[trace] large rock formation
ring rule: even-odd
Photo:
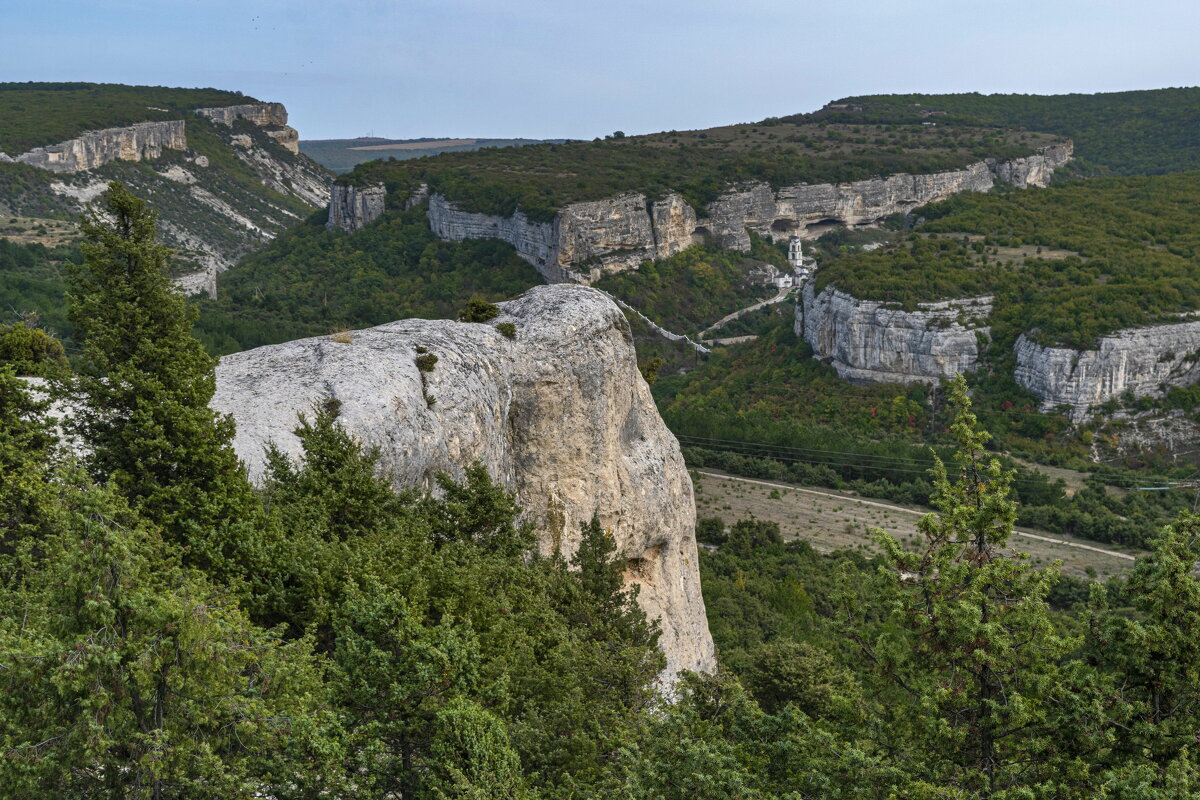
[[[463,211],[439,194],[429,197],[429,221],[434,232],[444,239],[499,238],[507,241],[549,281],[590,283],[608,274],[637,268],[643,260],[666,257],[706,238],[725,248],[747,251],[750,247],[749,230],[770,239],[806,234],[808,225],[832,221],[848,225],[865,224],[967,191],[989,191],[997,179],[1021,187],[1047,185],[1053,170],[1069,161],[1073,147],[1068,140],[1019,159],[981,161],[960,170],[920,175],[901,174],[844,184],[795,185],[775,191],[765,183],[750,184],[726,192],[708,205],[703,219],[677,193],[653,202],[636,192],[603,200],[568,204],[549,222],[533,222],[520,211],[507,217]],[[339,195],[331,198],[331,221],[333,217]]]
[[[298,132],[287,124],[288,116],[285,106],[281,103],[254,103],[220,107],[195,109],[195,113],[225,126],[232,126],[237,119],[245,120],[261,128],[273,139],[293,153],[299,153],[299,141]]]
[[[535,222],[519,211],[509,217],[463,211],[440,195],[434,193],[429,199],[429,220],[433,232],[441,238],[457,241],[474,238],[498,238],[508,242],[550,282],[572,282],[591,283],[606,274],[637,268],[643,261],[673,255],[694,242],[696,225],[696,213],[679,195],[671,194],[659,201],[649,202],[641,194],[627,194],[605,200],[571,204],[558,213],[552,222]]]
[[[856,381],[903,383],[931,383],[976,369],[980,355],[979,340],[989,336],[988,318],[991,312],[991,297],[980,297],[919,304],[916,311],[905,311],[880,302],[858,299],[829,286],[817,294],[811,281],[804,286],[801,303],[797,305],[795,329],[812,347],[817,358],[829,359],[841,378]]]
[[[503,314],[491,325],[408,319],[353,333],[348,344],[325,336],[224,356],[218,368],[214,409],[232,414],[237,423],[236,449],[256,480],[263,472],[263,448],[271,441],[293,456],[301,452],[295,435],[296,415],[331,397],[341,401],[340,422],[364,444],[378,446],[398,486],[431,486],[438,470],[461,476],[464,466],[481,461],[495,478],[514,490],[539,532],[543,552],[560,546],[568,556],[579,546],[579,525],[597,513],[627,562],[626,580],[640,587],[639,601],[648,614],[661,620],[670,675],[681,669],[710,670],[715,662],[701,595],[696,551],[692,487],[677,443],[657,413],[647,385],[638,372],[630,329],[620,310],[601,292],[577,286],[541,286],[502,306]],[[438,357],[434,370],[422,373],[413,362],[419,345]],[[493,326],[501,321],[516,324],[516,339],[505,338]]]
[[[1100,338],[1096,349],[1082,351],[1040,345],[1025,335],[1020,336],[1015,345],[1017,366],[1015,372],[1016,381],[1042,399],[1044,410],[1068,405],[1073,421],[1084,420],[1095,407],[1129,392],[1134,396],[1162,396],[1166,388],[1173,386],[1190,386],[1200,381],[1200,321],[1187,322],[1122,330]]]
[[[377,219],[384,211],[386,190],[383,184],[360,188],[352,185],[334,184],[330,188],[330,196],[326,228],[330,230],[342,230],[350,232],[361,228]]]
[[[170,120],[138,123],[125,127],[85,132],[78,137],[64,142],[34,149],[10,159],[58,173],[72,173],[93,169],[116,160],[135,161],[159,158],[165,149],[187,150],[184,120]]]
[[[288,114],[285,107],[282,103],[269,102],[257,103],[219,107],[194,109],[196,114],[205,117],[223,125],[230,126],[238,119],[244,119],[259,127],[272,126],[285,126],[288,122]]]

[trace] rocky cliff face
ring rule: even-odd
[[[326,228],[330,230],[342,230],[350,232],[362,228],[383,214],[386,191],[384,185],[379,185],[361,188],[349,185],[334,184],[330,187],[329,210]]]
[[[438,194],[429,197],[429,219],[433,232],[442,238],[458,241],[471,238],[498,238],[508,242],[550,282],[571,282],[590,283],[605,275],[637,268],[643,261],[672,255],[693,244],[696,226],[695,212],[679,195],[671,194],[659,201],[649,202],[641,194],[628,194],[600,201],[572,204],[563,209],[551,223],[531,221],[520,211],[509,218],[463,211]]]
[[[293,432],[297,414],[330,397],[341,400],[340,422],[365,445],[378,445],[397,486],[431,486],[438,470],[461,476],[464,466],[481,461],[496,479],[515,490],[547,553],[559,545],[568,556],[579,546],[579,525],[597,512],[626,560],[626,580],[640,587],[639,601],[650,616],[660,618],[670,675],[681,669],[710,670],[716,665],[699,586],[692,488],[678,445],[658,415],[646,383],[638,373],[630,328],[620,311],[604,294],[577,285],[541,286],[502,306],[503,314],[491,325],[408,319],[353,333],[349,344],[325,336],[224,356],[217,371],[216,409],[233,415],[237,423],[236,449],[255,479],[262,477],[264,447],[271,441],[293,456],[301,451]],[[424,374],[413,364],[417,345],[439,357],[434,370]],[[507,340],[492,326],[500,321],[516,324],[516,338]]]
[[[992,297],[981,297],[922,304],[913,312],[890,308],[882,303],[857,299],[830,286],[817,294],[811,281],[804,286],[801,301],[796,308],[795,332],[812,346],[816,357],[828,360],[842,378],[855,381],[902,383],[931,383],[976,369],[979,357],[979,336],[988,337]]]
[[[1136,396],[1162,396],[1165,387],[1191,385],[1200,381],[1200,321],[1123,330],[1101,338],[1096,349],[1083,351],[1039,345],[1023,335],[1018,338],[1015,347],[1017,364],[1015,375],[1017,382],[1041,398],[1043,410],[1068,405],[1073,421],[1086,419],[1093,408],[1129,392]]]
[[[13,160],[58,173],[73,173],[94,169],[116,160],[139,161],[158,158],[167,150],[187,150],[185,123],[181,120],[138,123],[127,127],[89,131],[76,138],[53,145],[36,148],[9,160]]]
[[[695,211],[676,193],[654,202],[637,193],[597,201],[571,204],[563,208],[551,223],[534,223],[518,211],[512,218],[466,212],[436,194],[430,200],[429,215],[433,232],[445,239],[498,238],[508,241],[550,281],[593,282],[604,275],[637,268],[643,260],[666,257],[706,238],[725,248],[747,251],[750,247],[749,230],[770,239],[805,233],[807,225],[832,220],[851,226],[867,223],[966,191],[989,191],[997,179],[1022,187],[1046,185],[1053,171],[1071,158],[1072,144],[1065,141],[1027,157],[1007,161],[983,160],[961,170],[923,175],[902,174],[844,184],[786,186],[777,192],[764,183],[746,185],[721,195],[707,207],[707,217],[698,219]]]
[[[283,126],[288,124],[288,116],[285,106],[281,103],[268,102],[210,108],[202,108],[194,110],[196,114],[210,119],[220,124],[231,126],[237,119],[244,119],[259,127],[272,126]]]
[[[287,155],[271,143],[294,138],[295,130],[274,124],[286,120],[286,110],[278,103],[199,110],[221,122],[245,118],[264,127],[236,130],[219,125],[216,140],[211,136],[186,138],[186,120],[139,123],[131,126],[85,133],[67,142],[31,151],[16,159],[55,173],[33,183],[0,189],[0,215],[45,216],[48,208],[60,213],[76,213],[101,193],[110,180],[122,180],[138,195],[150,198],[159,214],[159,237],[177,251],[177,259],[189,270],[176,280],[188,293],[215,293],[216,276],[281,231],[310,215],[312,210],[328,201],[330,173],[306,157]],[[227,159],[236,159],[258,179],[257,184],[218,166]],[[152,170],[126,162],[157,161]]]
[[[245,120],[265,130],[268,136],[295,154],[299,154],[299,139],[297,130],[287,125],[288,115],[285,106],[281,103],[255,103],[221,107],[196,109],[194,113],[226,126],[232,126],[237,119]]]

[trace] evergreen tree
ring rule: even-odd
[[[190,562],[210,568],[233,570],[236,537],[230,529],[248,514],[251,506],[251,491],[232,449],[233,422],[208,409],[215,389],[214,363],[191,333],[196,312],[169,279],[170,250],[155,241],[156,214],[118,182],[113,182],[82,220],[84,264],[73,269],[68,296],[71,320],[84,343],[81,373],[67,384],[75,403],[74,426],[90,449],[88,467],[96,478],[112,485],[147,519],[161,526],[168,539],[185,547]]]
[[[961,376],[950,387],[950,402],[955,414],[951,431],[960,446],[955,456],[958,478],[952,482],[941,459],[935,460],[933,504],[938,512],[921,518],[918,526],[925,543],[917,552],[907,551],[897,539],[875,529],[901,588],[893,611],[899,634],[891,642],[865,643],[867,653],[889,679],[909,694],[916,736],[926,754],[929,785],[952,787],[978,797],[997,797],[1014,788],[1068,779],[1054,766],[1055,740],[1054,698],[1066,681],[1058,662],[1073,646],[1054,630],[1045,600],[1058,569],[1034,570],[1023,557],[1006,552],[1017,510],[1010,494],[1012,475],[984,452],[989,436],[978,428]]]

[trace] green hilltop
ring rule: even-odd
[[[927,94],[851,96],[834,102],[810,117],[841,123],[876,123],[909,124],[925,122],[954,125],[983,125],[1007,128],[1019,127],[1072,137],[1079,166],[1093,172],[1123,175],[1154,174],[1200,169],[1200,87],[1190,87],[1089,94],[1041,95],[1017,94]]]
[[[254,103],[255,99],[242,93],[208,88],[197,89],[88,83],[0,83],[0,150],[13,157],[36,147],[50,145],[70,139],[87,130],[126,126],[138,122],[190,118],[192,109]]]

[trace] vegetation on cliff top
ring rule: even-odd
[[[341,180],[360,185],[384,183],[398,203],[422,182],[468,211],[509,216],[519,209],[533,220],[549,221],[560,208],[572,202],[603,199],[630,192],[644,193],[653,199],[678,191],[698,212],[731,185],[748,181],[764,181],[775,187],[803,183],[846,182],[896,173],[924,173],[960,168],[986,157],[1004,158],[1030,154],[1056,137],[970,126],[858,125],[786,122],[774,119],[697,131],[672,131],[642,136],[613,136],[600,140],[451,153],[409,161],[375,161],[361,164]]]
[[[1019,331],[1029,331],[1038,342],[1082,349],[1094,346],[1099,336],[1124,328],[1178,319],[1179,314],[1200,309],[1200,235],[1194,226],[1194,210],[1200,202],[1200,172],[1155,176],[1097,179],[1048,188],[963,194],[921,210],[928,221],[898,244],[885,249],[826,260],[816,275],[816,291],[832,285],[860,298],[896,303],[912,310],[918,302],[985,294],[996,295],[992,337],[1008,348]]]
[[[33,148],[57,143],[70,139],[87,130],[126,126],[137,122],[191,118],[195,108],[235,105],[258,102],[253,98],[238,92],[207,88],[193,89],[152,86],[133,86],[120,84],[11,82],[0,84],[0,150],[14,157]]]
[[[933,121],[941,125],[988,125],[1006,128],[1020,127],[1069,137],[1075,142],[1076,168],[1090,173],[1127,175],[1164,173],[1200,169],[1200,87],[1090,94],[1042,95],[1005,94],[877,95],[845,98],[818,112],[809,116],[841,122],[912,124]]]

